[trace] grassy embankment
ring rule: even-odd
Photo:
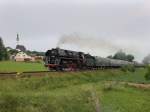
[[[42,62],[40,63],[24,62],[20,62],[10,61],[4,61],[0,62],[0,72],[17,72],[32,71],[42,71],[47,70],[44,66],[44,64]]]
[[[99,110],[102,112],[148,112],[150,109],[150,90],[139,89],[131,87],[125,84],[120,84],[119,81],[129,82],[142,83],[150,83],[144,79],[145,69],[137,69],[134,73],[130,72],[123,72],[120,70],[108,70],[88,71],[84,72],[54,73],[50,73],[44,77],[32,78],[14,79],[10,79],[0,80],[0,112],[99,112]],[[106,82],[108,81],[116,81],[114,82]]]

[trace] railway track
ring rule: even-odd
[[[17,78],[32,77],[45,76],[48,74],[46,73],[57,72],[62,72],[60,73],[65,72],[78,72],[89,71],[93,71],[91,70],[82,70],[68,71],[58,71],[52,70],[50,71],[34,71],[20,72],[0,72],[0,79],[1,79],[5,78],[3,79],[8,78]],[[92,69],[95,70],[97,69]]]
[[[43,76],[47,74],[45,73],[55,72],[57,71],[29,71],[27,72],[20,72],[22,73],[18,72],[0,72],[0,79],[5,78],[16,78],[20,77],[21,78],[26,77],[37,76],[35,77],[39,76]]]
[[[79,72],[90,71],[97,70],[112,69],[120,69],[118,68],[101,68],[97,69],[89,69],[79,70],[69,71],[71,70],[65,71],[57,71],[53,70],[47,71],[33,71],[19,72],[0,72],[0,79],[7,78],[19,78],[30,77],[34,76],[35,77],[41,76],[45,76],[48,74],[46,73],[57,72],[62,72],[60,73],[65,72]]]
[[[0,72],[0,79],[11,78],[17,78],[32,77],[36,77],[45,76],[49,73],[54,72],[62,72],[60,73],[65,72],[77,72],[88,71],[90,70],[83,70],[69,71],[58,71],[52,70],[50,71],[34,71],[20,72]]]

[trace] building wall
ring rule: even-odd
[[[14,60],[19,62],[20,61],[24,61],[24,58],[17,58]]]
[[[20,53],[17,53],[14,59],[16,60],[14,61],[25,61],[25,59],[31,60],[32,59],[30,55],[29,57],[26,53],[22,52],[18,52]]]

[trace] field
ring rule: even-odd
[[[44,64],[42,62],[40,63],[22,62],[8,61],[3,61],[1,62],[0,63],[0,72],[17,72],[32,71],[42,71],[47,70],[44,66]]]
[[[95,71],[73,72],[63,72],[59,73],[59,72],[45,74],[47,75],[43,77],[19,78],[17,79],[6,79],[0,80],[0,112],[148,112],[150,109],[150,89],[138,88],[130,86],[127,82],[134,83],[142,83],[146,84],[150,83],[150,81],[145,81],[144,77],[146,70],[143,68],[135,70],[137,71],[133,72],[124,72],[118,69],[114,70],[99,70]]]

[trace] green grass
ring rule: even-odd
[[[42,71],[47,70],[44,66],[44,64],[42,63],[36,63],[22,62],[8,61],[1,61],[0,64],[0,72],[17,72],[32,71]]]
[[[0,112],[98,112],[99,109],[102,112],[148,112],[150,109],[150,90],[139,89],[127,86],[119,83],[120,81],[140,83],[150,83],[150,81],[147,81],[143,78],[146,71],[145,69],[136,69],[136,72],[123,72],[120,70],[100,70],[96,71],[74,72],[50,73],[43,77],[38,77],[11,79],[6,79],[0,80]],[[106,81],[115,81],[115,83],[108,82]]]

